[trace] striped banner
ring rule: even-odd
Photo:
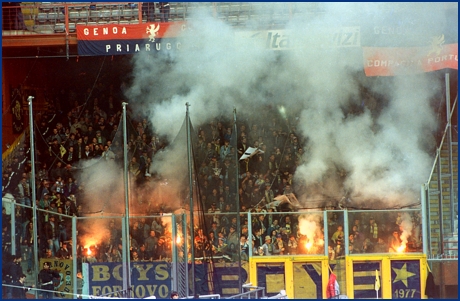
[[[376,276],[376,270],[381,272],[381,263],[378,261],[374,262],[353,262],[353,282],[354,298],[358,299],[363,298],[367,299],[370,298],[376,298],[375,282]],[[378,292],[379,298],[381,295],[381,288],[379,288]]]

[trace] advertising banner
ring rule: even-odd
[[[169,298],[171,287],[171,264],[166,262],[135,262],[131,264],[131,298],[143,298],[153,296],[160,299]],[[95,296],[105,295],[123,290],[123,274],[122,263],[118,262],[112,262],[108,263],[95,263],[89,264],[89,294]]]
[[[78,44],[78,55],[122,55],[138,53],[142,51],[149,52],[168,51],[180,49],[180,43],[177,38],[186,28],[185,22],[171,22],[167,23],[122,24],[88,25],[76,25]]]
[[[458,44],[443,44],[444,39],[441,35],[440,37],[433,38],[433,44],[429,47],[409,47],[405,48],[377,47],[363,47],[363,57],[364,69],[366,76],[389,76],[413,74],[425,72],[429,72],[448,68],[453,69],[458,69]]]
[[[237,31],[235,34],[237,38],[245,39],[249,38],[264,46],[265,49],[276,50],[289,50],[299,48],[339,48],[360,47],[361,45],[360,38],[361,40],[360,27],[358,26],[344,26],[342,27],[320,28],[315,28],[305,29],[305,31],[301,37],[295,35],[289,30],[280,29],[252,31]]]

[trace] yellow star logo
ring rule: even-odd
[[[408,286],[407,279],[415,275],[415,273],[409,272],[407,270],[406,262],[402,267],[401,269],[393,268],[392,268],[393,270],[396,274],[396,276],[393,282],[394,283],[398,282],[396,281],[401,281],[407,288]]]

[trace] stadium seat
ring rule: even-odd
[[[233,15],[229,15],[227,19],[227,22],[231,25],[233,26],[238,25],[238,16]]]
[[[64,33],[65,31],[65,24],[63,23],[56,23],[54,28],[54,32],[57,33]]]
[[[240,5],[237,3],[233,3],[229,5],[229,10],[228,15],[231,16],[238,16],[240,11]]]
[[[127,20],[132,19],[133,15],[133,11],[130,9],[124,9],[122,12],[122,17]]]
[[[120,18],[122,14],[122,11],[121,11],[117,9],[112,9],[111,14],[111,19],[113,20],[117,20],[117,22]]]
[[[38,13],[37,18],[38,23],[39,23],[43,24],[47,22],[48,18],[48,14],[43,12],[39,12],[41,13]]]
[[[98,21],[100,16],[100,12],[96,10],[90,10],[90,20],[93,21]]]
[[[80,19],[80,13],[77,11],[70,11],[69,14],[69,21],[71,22],[75,22]]]
[[[39,11],[46,12],[50,12],[53,8],[52,4],[50,3],[52,2],[42,2],[42,3],[39,7]]]
[[[139,13],[139,9],[138,8],[134,8],[136,9],[133,9],[132,14],[133,18],[137,20],[138,18]]]
[[[62,12],[58,12],[57,15],[57,21],[61,22],[65,22],[65,16]]]
[[[88,10],[85,9],[85,10],[80,11],[79,15],[79,19],[82,20],[88,21],[88,18],[89,14]]]
[[[178,19],[183,20],[185,17],[185,11],[186,11],[185,7],[181,5],[177,5],[174,9],[174,13],[176,16],[176,18],[180,18]],[[172,10],[171,11],[172,13]]]
[[[112,14],[111,14],[110,10],[102,10],[101,12],[100,10],[100,15],[101,19],[107,21],[111,18]]]
[[[47,21],[52,23],[56,23],[58,19],[58,13],[54,12],[50,12],[49,14],[48,12],[48,19]]]

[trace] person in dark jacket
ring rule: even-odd
[[[46,261],[43,265],[43,269],[39,272],[38,276],[39,282],[41,285],[42,293],[43,299],[53,299],[54,295],[54,286],[53,282],[54,278],[60,278],[60,274],[53,270],[51,270],[51,263]]]
[[[26,299],[26,292],[30,290],[32,288],[24,286],[25,278],[26,280],[26,276],[25,274],[21,274],[19,277],[19,279],[17,281],[13,282],[12,293],[11,299],[22,299],[22,300]]]
[[[7,263],[6,262],[4,271],[5,277],[5,283],[13,285],[19,281],[20,277],[23,273],[21,265],[21,261],[22,257],[19,255],[13,255],[10,257],[12,260],[12,262]],[[12,298],[13,291],[13,287],[7,287],[6,290],[6,298],[8,299]]]

